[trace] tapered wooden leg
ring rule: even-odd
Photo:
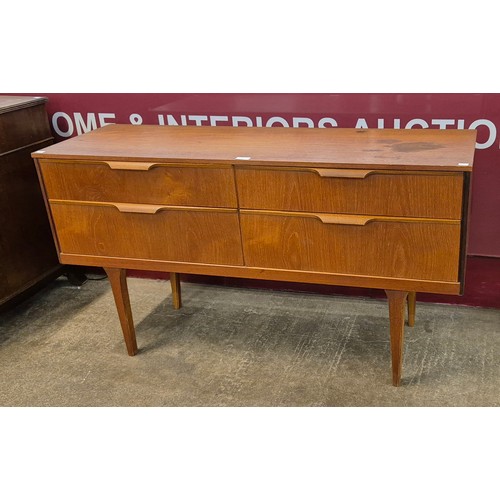
[[[416,309],[416,292],[409,292],[408,295],[408,326],[413,327],[415,323]]]
[[[181,293],[180,278],[178,273],[170,272],[170,280],[172,292],[173,308],[177,310],[181,308],[182,304],[181,297]]]
[[[405,315],[406,303],[408,292],[399,291],[385,290],[388,300],[389,306],[390,328],[391,348],[392,366],[393,386],[400,386],[402,372],[403,350]]]
[[[122,329],[127,351],[130,356],[134,356],[138,351],[130,303],[126,278],[126,269],[104,268],[105,271],[110,281],[118,314]]]

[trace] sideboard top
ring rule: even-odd
[[[472,171],[476,136],[476,130],[396,129],[295,128],[214,127],[141,125],[109,125],[48,147],[31,155],[35,158],[98,160],[132,160],[162,162],[193,162],[235,164],[254,164],[303,166],[312,165],[329,167],[374,168],[419,167],[426,170]]]

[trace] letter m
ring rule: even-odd
[[[74,113],[75,123],[78,135],[89,132],[97,128],[96,116],[95,113],[87,113],[87,118],[86,122],[85,122],[81,113]]]

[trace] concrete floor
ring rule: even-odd
[[[129,278],[130,293],[140,352],[135,358],[127,356],[108,281],[90,281],[80,288],[71,286],[65,278],[60,278],[20,306],[0,316],[0,406],[379,406],[500,406],[500,310],[418,303],[416,327],[406,329],[405,356],[402,388],[392,388],[391,379],[387,305],[385,300],[233,288],[183,283],[183,308],[176,312],[171,307],[169,282],[164,281]]]

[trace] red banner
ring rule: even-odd
[[[49,98],[48,111],[56,140],[62,140],[111,123],[156,124],[168,126],[196,125],[201,126],[244,126],[394,128],[477,129],[478,133],[472,187],[472,202],[468,251],[469,255],[500,256],[500,150],[499,146],[500,108],[500,94],[427,94],[43,94]]]

